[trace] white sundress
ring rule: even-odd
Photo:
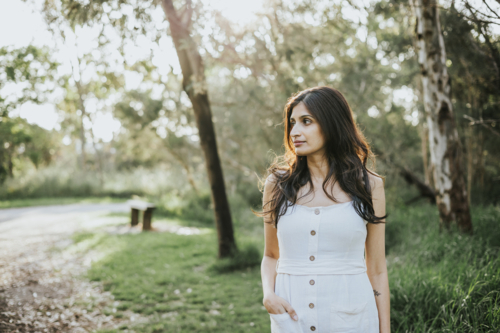
[[[308,332],[323,333],[379,333],[379,325],[378,310],[372,286],[366,272],[364,249],[367,234],[366,221],[356,213],[352,201],[323,207],[311,207],[300,205],[294,205],[287,208],[287,212],[279,220],[277,230],[280,255],[276,268],[275,293],[290,303],[297,313],[298,321],[294,321],[287,312],[280,314],[270,314],[271,333],[304,333]]]

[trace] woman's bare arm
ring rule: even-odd
[[[390,333],[390,295],[387,270],[385,254],[385,223],[375,224],[367,223],[367,239],[365,244],[367,272],[370,281],[373,288],[374,295],[378,309],[380,333]],[[376,216],[384,216],[386,213],[386,207],[384,185],[383,179],[372,175],[371,184],[375,184],[372,187],[372,200],[374,208],[374,212]]]
[[[277,230],[274,226],[274,223],[264,223],[265,246],[263,259],[261,265],[261,274],[264,298],[263,299],[263,304],[269,313],[276,314],[287,312],[293,319],[298,320],[295,311],[287,301],[275,294],[275,293],[276,265],[280,255],[277,234]],[[269,210],[269,205],[264,206],[264,204],[270,201],[273,188],[275,184],[273,174],[266,179],[263,197],[263,210]],[[264,218],[264,222],[268,222],[271,221],[268,216]]]

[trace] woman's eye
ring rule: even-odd
[[[309,119],[304,119],[303,123],[307,124],[313,122]],[[295,124],[295,122],[290,122],[291,126],[294,126]]]

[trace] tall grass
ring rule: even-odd
[[[397,332],[500,332],[500,262],[499,258],[500,244],[500,207],[473,207],[472,211],[475,234],[471,237],[458,234],[455,227],[452,233],[438,233],[438,215],[435,208],[425,205],[418,207],[414,207],[396,210],[387,226],[387,253],[391,295],[391,312],[393,327]]]

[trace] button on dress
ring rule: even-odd
[[[280,314],[270,314],[271,333],[305,333],[309,332],[324,333],[379,333],[379,324],[378,311],[372,286],[366,272],[364,249],[367,234],[366,221],[356,213],[352,201],[323,207],[311,207],[300,205],[293,205],[287,208],[287,212],[279,219],[277,231],[280,255],[276,268],[275,293],[289,302],[296,312],[299,320],[295,322],[287,312]]]

